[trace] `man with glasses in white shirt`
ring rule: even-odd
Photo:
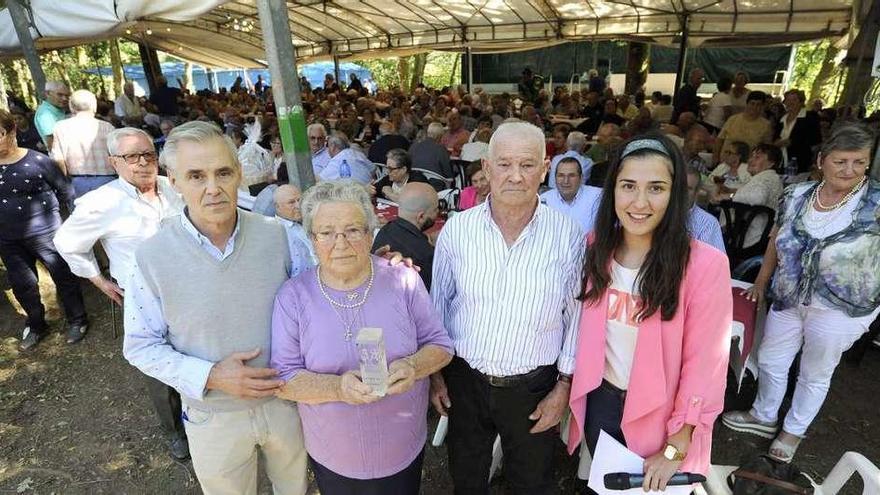
[[[178,195],[165,177],[158,176],[158,156],[154,148],[152,138],[142,130],[134,128],[121,128],[108,133],[107,144],[111,163],[120,177],[76,199],[76,208],[54,236],[54,244],[75,275],[89,280],[116,304],[121,306],[125,291],[124,283],[134,262],[134,252],[143,241],[156,233],[162,220],[180,213],[183,205]],[[179,460],[190,456],[185,432],[180,419],[180,396],[174,389],[152,378],[148,378],[148,390],[162,425],[170,437],[172,455]],[[93,250],[97,242],[101,243],[110,263],[110,278],[105,277],[101,272]]]
[[[505,457],[505,475],[514,493],[533,495],[556,493],[552,462],[556,438],[551,428],[558,424],[568,403],[580,311],[579,292],[585,242],[583,231],[573,220],[541,203],[537,191],[547,173],[543,132],[529,123],[503,123],[492,136],[483,169],[489,180],[491,193],[484,203],[455,216],[443,227],[437,244],[433,269],[432,298],[454,343],[456,356],[442,374],[432,375],[432,402],[441,414],[449,414],[448,444],[450,467],[456,494],[487,494],[494,438],[500,434]]]

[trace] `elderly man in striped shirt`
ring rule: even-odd
[[[490,139],[488,156],[483,166],[492,190],[487,201],[450,219],[441,233],[436,247],[432,291],[433,300],[455,345],[456,356],[443,373],[432,376],[432,402],[441,414],[449,414],[448,443],[450,466],[456,494],[487,494],[493,439],[500,434],[505,454],[505,474],[515,493],[537,495],[556,492],[552,464],[555,437],[551,430],[560,420],[568,400],[573,369],[580,305],[577,299],[585,244],[582,230],[570,218],[540,203],[537,191],[547,172],[543,133],[530,123],[503,123]]]

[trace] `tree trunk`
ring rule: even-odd
[[[455,77],[457,69],[458,69],[459,63],[463,55],[455,57],[453,66],[450,78],[449,86],[453,86],[455,82]]]
[[[409,83],[409,91],[413,92],[419,83],[423,82],[424,73],[426,65],[428,53],[420,53],[413,56],[414,59],[413,68],[411,75],[411,79]]]
[[[57,50],[54,50],[48,54],[49,64],[52,69],[58,74],[58,80],[62,81],[71,91],[76,88],[73,88],[65,66],[60,54]]]
[[[404,90],[405,92],[408,81],[410,81],[410,72],[412,56],[405,57],[398,57],[397,62],[397,70],[398,74],[399,86],[403,92]]]
[[[123,67],[119,48],[118,39],[114,38],[109,41],[110,54],[112,73],[113,71],[113,84],[114,98],[117,97],[123,93],[124,75]]]
[[[193,69],[191,62],[185,62],[184,68],[184,72],[183,76],[182,81],[184,87],[180,89],[190,90],[193,89],[193,77],[192,73]]]
[[[0,109],[7,111],[9,110],[6,93],[6,88],[5,83],[2,76],[0,78]]]
[[[648,44],[629,41],[627,49],[627,68],[625,82],[625,94],[630,95],[635,95],[638,91],[642,90],[647,79],[648,71],[648,65],[650,49]]]
[[[808,94],[808,99],[823,98],[823,88],[829,81],[834,73],[835,65],[834,59],[838,54],[839,50],[832,43],[828,43],[824,58],[819,71],[812,84]]]
[[[106,84],[105,79],[101,71],[101,67],[99,55],[100,45],[96,44],[92,44],[89,48],[90,53],[97,72],[98,86],[100,90],[99,97],[105,99],[108,97]]]
[[[30,90],[27,81],[29,72],[28,71],[27,66],[22,60],[16,60],[9,63],[10,72],[10,76],[12,80],[13,92],[17,92],[22,98],[32,106],[38,103],[37,99]]]

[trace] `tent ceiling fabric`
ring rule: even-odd
[[[688,13],[690,45],[714,46],[784,43],[843,35],[851,28],[853,0],[418,0],[287,0],[291,31],[299,59],[358,58],[417,53],[428,50],[459,50],[469,45],[475,54],[529,49],[568,41],[590,39],[628,39],[665,44],[676,44],[681,31],[682,14]],[[256,67],[266,64],[260,26],[255,0],[80,0],[72,3],[53,0],[31,0],[38,49],[51,49],[119,35],[146,43],[176,56],[213,67],[222,66]],[[0,12],[0,54],[17,53],[18,41],[7,10]]]

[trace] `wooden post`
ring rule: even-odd
[[[116,97],[123,94],[124,74],[118,42],[118,39],[114,38],[114,39],[109,40],[109,47],[112,71],[113,73],[113,89]]]
[[[684,73],[687,54],[689,25],[689,14],[685,13],[682,17],[681,23],[682,31],[680,44],[679,55],[674,88],[674,95],[677,95],[682,84],[682,81],[686,79]]]
[[[6,3],[12,19],[14,27],[18,36],[24,58],[28,65],[36,87],[37,97],[40,101],[44,98],[46,79],[30,31],[31,24],[29,15],[21,0],[7,0]]]
[[[316,183],[311,161],[311,153],[306,132],[305,115],[301,100],[301,93],[296,63],[296,54],[293,45],[286,2],[280,2],[273,0],[256,0],[272,82],[272,88],[287,169],[291,182],[296,183],[304,191]]]
[[[156,82],[157,78],[162,75],[161,66],[158,60],[158,56],[155,49],[142,42],[138,42],[139,50],[143,66],[149,89],[151,94],[155,91],[157,87]]]

